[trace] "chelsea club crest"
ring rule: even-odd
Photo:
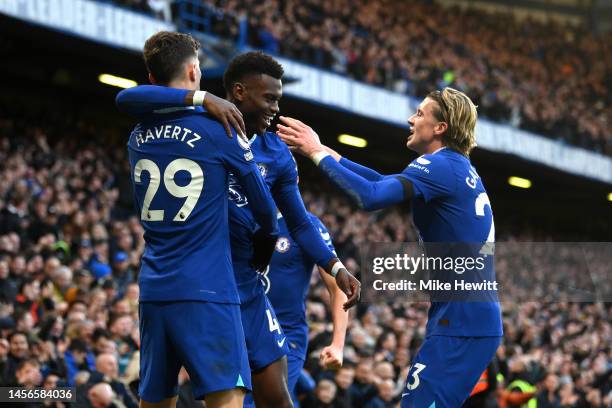
[[[265,164],[261,163],[257,163],[257,166],[259,170],[262,177],[263,178],[265,179],[267,174],[267,167]]]
[[[281,252],[279,253],[284,253],[288,251],[290,247],[290,243],[288,238],[284,237],[279,237],[276,243],[276,251]]]

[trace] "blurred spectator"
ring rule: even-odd
[[[114,396],[113,391],[110,385],[106,383],[102,382],[92,386],[87,393],[87,400],[88,404],[87,407],[94,408],[109,408],[114,407],[119,408],[114,402]]]
[[[552,21],[540,22],[530,18],[520,22],[511,15],[457,7],[446,7],[427,1],[381,0],[375,2],[363,0],[304,0],[298,2],[294,0],[206,0],[203,6],[208,17],[218,22],[209,26],[213,33],[238,40],[247,30],[250,44],[271,53],[276,53],[376,85],[422,98],[432,89],[451,86],[466,92],[479,107],[479,114],[495,121],[512,125],[553,138],[563,143],[570,143],[612,155],[612,135],[609,131],[612,103],[609,97],[609,68],[612,64],[612,33],[594,35],[588,26],[563,25]],[[248,24],[243,24],[245,13]]]
[[[76,381],[75,377],[79,371],[85,371],[90,372],[94,370],[95,366],[95,362],[93,354],[89,351],[85,342],[79,339],[72,339],[67,351],[64,354],[64,359],[67,370],[67,384],[70,386],[74,385]]]

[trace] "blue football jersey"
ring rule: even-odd
[[[492,246],[495,238],[493,215],[490,202],[481,179],[467,157],[448,148],[443,148],[433,154],[427,154],[419,157],[409,164],[400,175],[412,181],[414,191],[413,208],[413,221],[419,232],[420,238],[424,243],[441,243],[452,244],[446,248],[457,248],[456,243],[470,244],[461,246],[461,255],[484,259],[484,267],[478,276],[493,282],[495,275]],[[488,293],[486,299],[491,301],[482,301],[485,297],[477,300],[433,301],[430,307],[427,328],[427,335],[476,336],[502,336],[502,325],[500,309],[496,293],[492,295]]]
[[[279,235],[269,268],[260,275],[268,297],[274,308],[278,321],[289,340],[290,352],[295,353],[304,359],[306,355],[307,348],[308,328],[306,317],[305,303],[310,283],[311,275],[316,264],[291,237],[285,221],[281,216],[279,220]],[[330,249],[335,252],[330,235],[327,229],[315,215],[309,214],[313,223],[318,229],[322,237]]]
[[[229,209],[232,259],[236,276],[236,280],[241,301],[245,302],[263,291],[257,272],[249,265],[253,255],[252,237],[258,226],[250,210],[248,201],[236,177],[230,177],[230,191],[229,195],[231,203]],[[297,168],[293,157],[285,144],[273,133],[267,132],[262,135],[256,135],[251,140],[251,148],[258,168],[266,183],[272,192],[284,183],[297,184]]]
[[[243,177],[257,170],[248,143],[237,137],[228,138],[222,125],[206,114],[187,108],[172,110],[168,113],[147,115],[132,131],[128,144],[129,158],[136,205],[145,233],[146,244],[139,277],[141,301],[196,300],[224,303],[239,303],[238,295],[231,260],[228,220],[228,171]]]

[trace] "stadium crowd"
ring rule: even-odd
[[[112,143],[113,138],[96,127],[62,116],[65,125],[48,125],[38,127],[7,117],[0,119],[0,384],[52,388],[69,385],[77,387],[77,406],[106,407],[136,407],[139,353],[137,273],[144,245],[143,230],[133,212],[124,142]],[[602,303],[504,303],[505,339],[497,354],[490,383],[482,394],[493,405],[472,405],[510,407],[516,402],[536,398],[540,407],[604,407],[612,405],[610,372],[612,363],[612,306]],[[397,301],[364,301],[351,315],[343,368],[336,372],[321,371],[318,359],[320,349],[329,343],[331,332],[328,294],[315,275],[307,303],[310,332],[309,360],[305,363],[310,379],[302,389],[302,407],[393,407],[398,403],[409,363],[423,339],[428,304]],[[416,241],[415,231],[408,225],[406,212],[399,209],[369,214],[354,209],[344,198],[330,193],[322,180],[303,175],[304,198],[312,212],[320,216],[332,234],[337,251],[351,270],[360,273],[360,245],[369,242]],[[189,378],[181,373],[181,406],[189,406]],[[62,403],[44,405],[62,407]]]
[[[430,1],[381,0],[377,1],[353,0],[207,0],[207,12],[193,11],[207,21],[206,26],[193,26],[197,30],[205,30],[241,42],[245,39],[252,45],[272,54],[282,55],[362,81],[421,98],[430,90],[450,85],[465,92],[479,105],[479,112],[489,119],[607,154],[612,155],[612,136],[609,131],[612,108],[610,97],[612,57],[612,37],[608,34],[595,35],[583,27],[564,26],[554,22],[544,23],[533,20],[519,21],[509,15],[442,7]],[[121,0],[120,3],[159,15],[163,1]],[[175,11],[174,18],[181,18]]]

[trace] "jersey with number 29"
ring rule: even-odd
[[[495,234],[493,216],[488,195],[479,176],[467,157],[449,148],[443,148],[434,153],[421,156],[413,161],[400,175],[410,180],[414,189],[413,210],[413,220],[424,243],[442,243],[449,248],[456,248],[461,244],[470,243],[465,251],[470,251],[469,256],[483,259],[484,269],[478,274],[491,282],[495,281],[495,274],[492,249]],[[433,301],[430,307],[427,328],[427,335],[469,336],[499,336],[503,335],[500,308],[496,294],[465,300]],[[469,277],[467,273],[455,275],[458,279]]]
[[[228,223],[228,172],[242,176],[258,171],[248,144],[237,137],[228,138],[221,124],[207,115],[185,107],[169,113],[149,115],[132,130],[128,144],[129,160],[136,204],[145,232],[144,236],[146,244],[139,277],[141,301],[195,300],[238,304],[239,300],[231,260]]]

